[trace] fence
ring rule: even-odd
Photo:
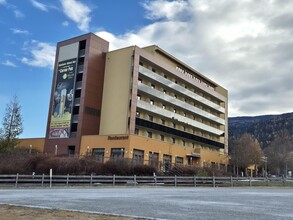
[[[0,175],[0,187],[42,187],[75,186],[171,186],[175,187],[179,186],[192,187],[224,187],[247,186],[293,186],[293,178],[277,177],[279,178],[258,178],[236,177],[216,177],[180,176],[135,176],[117,176],[115,175],[111,176],[89,175],[51,175],[21,175],[18,174],[14,175]]]

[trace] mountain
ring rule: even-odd
[[[229,129],[229,139],[234,137],[238,138],[245,133],[250,133],[259,141],[261,148],[267,147],[273,139],[277,136],[279,132],[283,130],[287,130],[290,135],[293,135],[293,113],[287,113],[279,115],[266,115],[250,117],[229,117],[228,121]]]

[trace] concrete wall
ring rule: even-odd
[[[134,47],[130,47],[107,53],[106,59],[106,63],[104,81],[104,87],[102,103],[100,130],[100,135],[115,134],[124,134],[129,132],[128,129],[129,105],[131,93],[130,94],[132,71],[132,58]]]

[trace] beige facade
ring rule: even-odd
[[[146,164],[152,163],[154,159],[154,155],[157,155],[156,159],[158,164],[164,164],[166,157],[170,158],[170,163],[174,164],[193,165],[202,166],[214,164],[218,167],[226,166],[228,162],[228,155],[217,151],[213,151],[200,148],[183,147],[179,145],[135,135],[94,135],[90,136],[83,136],[81,142],[81,155],[92,155],[105,162],[110,159],[115,158],[114,154],[117,153],[116,157],[120,158],[121,157],[131,159],[139,159]],[[113,149],[116,150],[114,153]]]
[[[45,152],[44,151],[45,138],[28,138],[26,139],[21,139],[17,146],[17,147],[29,149],[31,148],[31,149],[41,153]]]

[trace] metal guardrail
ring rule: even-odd
[[[282,177],[276,178],[258,178],[236,177],[209,177],[187,176],[135,176],[118,176],[114,175],[110,176],[92,175],[41,175],[23,175],[17,174],[15,175],[0,175],[0,187],[43,187],[74,186],[171,186],[175,187],[179,186],[190,187],[218,187],[261,186],[293,186],[293,178],[286,178]]]

